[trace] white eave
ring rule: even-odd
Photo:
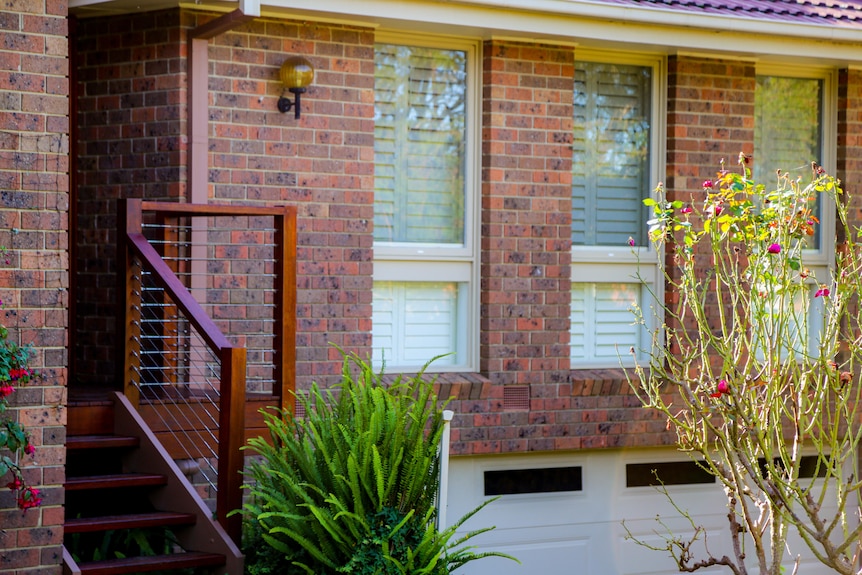
[[[586,0],[313,0],[261,0],[261,16],[266,16],[349,23],[376,27],[473,36],[481,38],[501,37],[524,40],[636,49],[646,48],[671,53],[678,52],[721,53],[740,58],[775,59],[798,58],[802,61],[852,65],[862,63],[862,23],[801,23],[732,15],[697,13],[666,8],[629,6]],[[175,0],[69,0],[70,11],[84,16],[102,11],[132,11],[182,5],[192,9],[224,11],[237,9],[238,1],[198,0],[192,3]]]

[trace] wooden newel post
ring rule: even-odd
[[[135,264],[128,241],[128,234],[141,234],[143,228],[141,212],[141,199],[121,199],[118,204],[117,257],[117,285],[118,293],[117,302],[118,306],[116,327],[118,340],[122,343],[117,346],[116,368],[118,384],[122,386],[121,390],[136,408],[139,403],[140,334],[141,280],[141,268]]]
[[[239,514],[228,517],[228,512],[242,508],[243,456],[241,449],[244,443],[245,427],[246,363],[246,350],[242,348],[224,348],[221,352],[222,386],[220,399],[217,496],[216,513],[219,522],[238,546],[241,541],[242,519]]]

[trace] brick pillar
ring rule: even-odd
[[[755,69],[753,62],[674,56],[668,62],[667,143],[667,165],[666,188],[680,199],[687,200],[693,196],[700,198],[702,181],[713,178],[720,167],[720,159],[726,159],[728,168],[734,170],[740,151],[749,155],[753,154]]]
[[[545,400],[557,399],[569,381],[569,320],[570,288],[571,167],[573,75],[573,48],[524,44],[493,40],[484,45],[482,199],[481,370],[496,384],[530,385],[531,407],[542,410]]]
[[[737,170],[740,151],[751,156],[754,143],[754,119],[755,67],[753,62],[730,60],[715,60],[698,57],[676,56],[668,60],[667,133],[667,172],[665,185],[669,199],[702,203],[704,196],[702,184],[706,180],[714,180],[724,158],[727,170]],[[676,281],[679,273],[673,261],[673,254],[668,249],[666,265],[669,273]],[[705,253],[698,256],[698,266],[707,269],[711,264],[711,254]],[[668,289],[665,298],[669,306],[674,306],[678,295]],[[715,298],[707,304],[713,311],[708,317],[719,318]]]
[[[853,196],[855,200],[854,209],[850,215],[856,226],[862,224],[862,156],[862,70],[841,70],[839,74],[838,97],[837,156],[837,171],[836,176],[841,180],[843,188]]]
[[[0,245],[9,251],[0,261],[0,323],[9,329],[9,338],[21,344],[32,344],[37,354],[34,364],[43,377],[17,389],[10,397],[13,409],[7,413],[26,426],[36,450],[35,457],[24,456],[20,462],[28,482],[42,491],[43,506],[23,512],[17,509],[13,493],[5,487],[11,475],[0,476],[0,572],[18,574],[60,574],[63,511],[64,443],[67,326],[69,147],[69,106],[67,16],[66,2],[51,1],[7,3],[0,15],[0,149]]]

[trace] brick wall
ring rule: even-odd
[[[533,410],[544,411],[546,403],[564,401],[569,387],[569,311],[570,288],[571,154],[573,111],[573,51],[569,48],[493,41],[483,45],[481,261],[480,372],[490,380],[480,397],[452,405],[456,412],[452,437],[456,453],[492,453],[553,448],[558,437],[569,436],[575,431],[569,424],[549,418],[535,422],[528,410],[505,411],[505,386],[514,386]]]
[[[371,256],[373,208],[373,32],[360,28],[258,19],[209,40],[209,196],[213,202],[268,205],[291,204],[299,206],[298,372],[301,386],[314,380],[327,385],[340,373],[340,358],[332,343],[367,356],[370,352]],[[110,383],[113,368],[115,203],[117,198],[178,199],[186,196],[186,35],[189,30],[213,19],[213,14],[169,11],[115,18],[82,20],[78,35],[80,58],[81,183],[78,196],[78,316],[77,375],[80,380]],[[294,54],[308,56],[318,71],[313,85],[303,97],[303,118],[277,112],[276,101],[283,91],[277,73],[284,58]]]
[[[728,170],[737,170],[740,152],[752,157],[754,142],[754,120],[755,64],[751,61],[710,59],[698,57],[676,56],[668,59],[667,129],[667,161],[665,186],[669,200],[680,200],[686,203],[703,202],[703,181],[714,180],[723,159]],[[710,253],[696,255],[699,266],[707,269],[712,265]],[[666,265],[672,278],[679,279],[673,262],[673,254],[669,251]],[[707,309],[714,310],[710,317],[719,318],[717,302],[713,296],[707,303]],[[677,295],[668,289],[665,302],[670,306],[677,304]]]
[[[116,203],[122,197],[162,200],[176,199],[185,195],[185,97],[185,41],[179,11],[166,11],[102,19],[86,19],[78,22],[75,37],[78,68],[77,100],[79,127],[76,249],[76,316],[72,324],[76,330],[75,379],[89,383],[112,384],[114,376],[116,281],[115,277]]]
[[[837,172],[836,176],[840,179],[845,190],[854,195],[858,204],[851,215],[856,224],[862,223],[862,71],[855,69],[841,71],[839,75],[838,88]]]
[[[656,413],[641,408],[621,370],[570,370],[568,355],[569,334],[572,89],[575,48],[489,40],[483,47],[480,373],[442,375],[439,380],[441,395],[453,396],[455,453],[468,454],[672,444],[673,438]],[[248,204],[292,203],[299,207],[298,386],[315,381],[327,386],[338,378],[339,355],[330,342],[365,356],[370,350],[373,190],[373,30],[354,26],[273,20],[262,18],[210,40],[209,196],[215,201]],[[753,153],[754,63],[677,55],[668,61],[666,186],[672,197],[688,201],[700,197],[702,181],[713,177],[723,157],[732,168],[740,151]],[[181,94],[183,31],[210,21],[213,15],[187,12],[136,17],[135,31],[160,22],[163,36],[141,36],[138,43],[157,45],[168,61],[143,77],[166,89],[159,104],[136,99],[131,123],[125,128],[134,136],[125,155],[137,146],[155,145],[149,163],[170,167],[169,177],[150,171],[149,185],[119,185],[118,178],[147,173],[123,168],[124,157],[110,159],[99,130],[123,100],[86,96],[87,106],[105,106],[81,113],[96,153],[85,164],[93,200],[125,193],[171,197],[183,189],[182,155],[167,144],[183,143],[184,112],[174,104]],[[308,57],[319,72],[304,98],[302,119],[275,111],[282,90],[276,75],[282,60],[295,53]],[[843,75],[843,171],[858,175],[855,141],[860,75],[854,71]],[[121,84],[98,80],[123,75],[126,50],[95,57],[95,44],[82,62],[99,91]],[[147,133],[151,122],[167,137],[153,140]],[[91,37],[107,26],[103,21],[87,25]]]
[[[210,43],[210,194],[215,202],[268,205],[289,204],[298,206],[298,252],[297,361],[298,387],[307,387],[313,380],[326,386],[340,378],[340,354],[331,344],[364,356],[370,356],[374,133],[374,36],[371,30],[357,27],[259,19],[214,38]],[[314,82],[302,99],[301,119],[277,111],[276,103],[283,90],[277,74],[283,61],[294,54],[306,57],[317,70]],[[210,17],[198,15],[197,25]]]
[[[0,298],[4,301],[0,322],[9,329],[11,339],[23,344],[32,344],[38,353],[34,363],[43,376],[12,394],[12,415],[28,428],[36,453],[34,458],[21,461],[28,481],[43,491],[43,507],[23,512],[17,509],[12,492],[4,487],[10,476],[0,478],[0,572],[20,575],[59,574],[65,449],[64,412],[65,399],[68,266],[68,156],[69,148],[66,3],[58,0],[42,2],[14,2],[0,11],[0,245],[10,249],[7,257],[0,261]]]

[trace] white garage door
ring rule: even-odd
[[[710,530],[707,540],[710,550],[717,555],[729,552],[725,500],[722,490],[715,483],[703,484],[705,478],[687,465],[689,459],[673,450],[633,450],[626,451],[578,452],[559,455],[524,455],[452,458],[450,470],[448,520],[452,523],[494,493],[506,493],[468,521],[465,530],[494,525],[496,529],[471,541],[481,550],[497,550],[517,557],[522,564],[499,558],[486,558],[469,564],[457,572],[461,575],[669,575],[679,572],[666,552],[650,550],[626,539],[624,524],[640,538],[662,546],[662,539],[654,533],[663,528],[655,519],[660,516],[663,524],[678,534],[692,532],[691,527],[655,488],[647,486],[631,487],[626,485],[647,482],[656,463],[668,465],[665,471],[688,483],[667,487],[677,505],[691,514],[699,524]],[[812,558],[803,558],[801,572],[807,575],[825,575],[831,572]],[[792,552],[807,555],[802,544],[795,540],[790,542]],[[715,567],[697,571],[706,574],[728,573],[726,568]]]

